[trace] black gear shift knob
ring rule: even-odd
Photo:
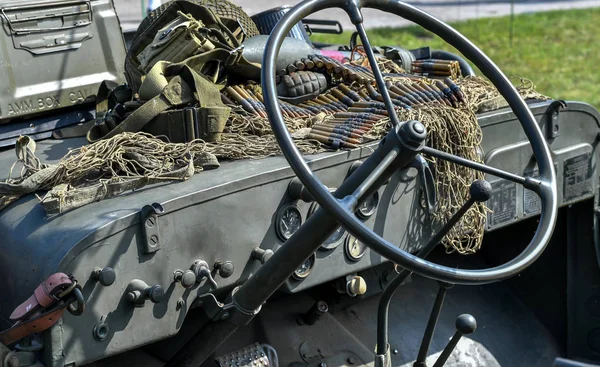
[[[476,319],[472,315],[466,314],[462,314],[457,318],[455,326],[456,326],[456,332],[442,352],[436,361],[433,367],[443,367],[448,359],[452,352],[455,348],[463,335],[467,335],[472,333],[476,330],[477,326]]]
[[[455,326],[457,331],[464,335],[467,335],[472,333],[476,330],[477,326],[477,324],[476,320],[472,315],[468,314],[462,314],[457,318]]]
[[[470,187],[470,195],[473,200],[477,202],[485,202],[491,197],[492,193],[492,188],[489,182],[485,180],[475,180]]]

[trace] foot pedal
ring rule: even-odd
[[[260,345],[258,342],[228,354],[217,357],[215,360],[219,365],[221,367],[277,367],[275,363],[271,363],[269,356],[265,350],[266,344]],[[268,346],[269,351],[274,350],[272,347]]]

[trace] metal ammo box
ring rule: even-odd
[[[120,28],[112,0],[82,0],[54,1],[6,0],[0,2],[0,16],[2,27],[0,34],[0,124],[20,118],[93,101],[99,85],[103,80],[124,81],[123,67],[126,51],[122,33],[113,31]]]

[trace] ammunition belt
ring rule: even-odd
[[[337,84],[325,93],[318,95],[314,98],[300,103],[294,104],[279,100],[279,105],[284,117],[291,118],[307,118],[323,113],[329,117],[323,122],[312,126],[307,138],[318,141],[334,149],[345,148],[354,148],[365,142],[365,135],[378,123],[389,116],[383,97],[373,86],[374,78],[370,69],[350,64],[344,64],[328,57],[315,55],[295,61],[278,75],[280,77],[307,70],[328,73]],[[386,84],[388,93],[395,108],[410,109],[423,105],[443,105],[456,108],[465,103],[465,98],[461,90],[449,77],[442,80],[430,80],[420,77],[410,76],[407,83],[388,80]],[[247,114],[260,118],[267,118],[266,109],[260,87],[247,85],[235,85],[225,88],[221,94],[222,102],[230,106],[240,106]],[[394,76],[408,76],[408,74],[394,74]]]
[[[460,65],[459,65],[458,61],[430,59],[422,60],[413,61],[411,67],[412,74],[434,78],[443,78],[450,77],[457,80],[461,75]]]

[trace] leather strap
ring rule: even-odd
[[[4,331],[0,332],[0,344],[9,345],[33,333],[37,333],[46,330],[56,323],[61,316],[72,301],[59,298],[63,292],[75,287],[73,280],[67,275],[63,273],[55,273],[50,276],[36,288],[33,295],[24,302],[17,306],[10,316],[10,320],[16,322],[12,327]]]
[[[36,317],[18,324],[0,333],[0,343],[6,345],[10,345],[31,334],[41,332],[46,330],[56,323],[70,303],[68,302],[61,301],[52,308]]]
[[[36,312],[41,308],[46,308],[58,301],[57,295],[72,285],[73,283],[69,276],[63,273],[55,273],[49,277],[35,289],[34,294],[16,308],[10,316],[11,321],[16,322],[24,320]]]

